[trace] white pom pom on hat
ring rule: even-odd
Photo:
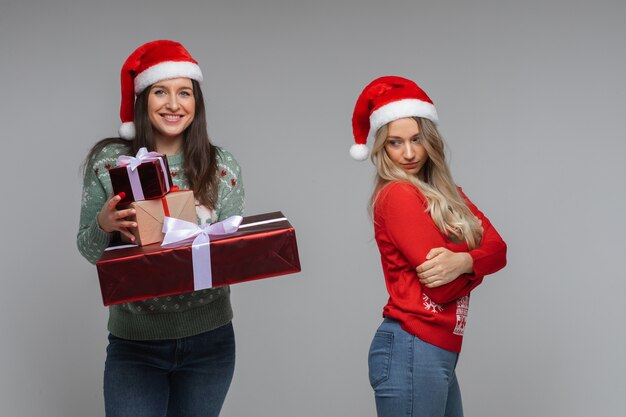
[[[355,143],[350,150],[350,154],[353,159],[360,161],[367,159],[369,151],[366,145],[368,138],[373,140],[376,133],[381,127],[392,121],[408,117],[422,117],[437,123],[438,119],[436,110],[432,101],[424,91],[413,81],[397,76],[385,76],[376,79],[366,86],[358,98],[353,113],[352,124]]]
[[[122,138],[131,139],[135,137],[134,114],[134,105],[136,95],[140,94],[144,89],[158,81],[182,77],[202,82],[203,76],[199,66],[182,44],[169,40],[156,40],[140,46],[130,55],[122,66],[121,75],[121,97],[120,116],[122,123],[118,133]]]
[[[136,133],[135,129],[135,125],[134,122],[124,122],[120,127],[118,131],[120,137],[126,139],[132,139],[134,138]]]
[[[366,145],[362,144],[353,144],[350,149],[350,156],[354,159],[358,161],[362,161],[368,158],[369,154],[369,150]]]

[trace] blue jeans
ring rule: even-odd
[[[235,342],[232,324],[228,324],[215,329],[195,336],[178,339],[139,341],[126,340],[110,335],[104,374],[104,393],[106,417],[172,417],[183,416],[214,417],[218,416],[230,385],[234,371],[235,359]]]
[[[463,417],[461,394],[455,372],[458,353],[445,350],[425,342],[403,330],[397,321],[386,318],[379,327],[373,339],[369,353],[369,373],[370,383],[374,390],[378,417]]]

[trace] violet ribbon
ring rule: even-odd
[[[140,201],[145,199],[142,188],[137,169],[137,167],[144,162],[153,161],[159,161],[165,177],[166,192],[170,192],[170,186],[166,168],[162,154],[155,152],[148,152],[147,148],[143,147],[138,150],[138,151],[135,157],[126,155],[122,155],[117,158],[117,166],[125,166],[127,170],[130,183],[134,198],[135,201]]]
[[[168,217],[164,218],[162,231],[166,234],[161,245],[164,248],[175,248],[192,244],[192,254],[194,281],[194,289],[199,290],[212,287],[212,277],[210,247],[210,235],[223,235],[233,233],[237,231],[242,221],[242,216],[232,216],[222,221],[208,225],[200,226],[196,224],[179,219]]]

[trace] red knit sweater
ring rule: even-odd
[[[428,203],[421,191],[411,184],[403,182],[393,182],[382,189],[376,201],[374,209],[375,237],[379,247],[389,300],[383,311],[383,316],[397,320],[404,330],[433,345],[455,352],[460,352],[469,304],[469,293],[482,282],[484,276],[502,269],[506,263],[506,244],[482,212],[459,190],[473,214],[481,221],[484,231],[479,247],[470,251],[465,243],[454,243],[439,230],[426,210]],[[473,274],[464,274],[448,284],[430,289],[421,285],[414,268],[426,261],[426,254],[435,247],[444,247],[454,252],[469,252],[473,260]]]

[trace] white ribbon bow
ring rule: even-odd
[[[117,159],[117,166],[130,166],[131,170],[135,170],[139,165],[145,161],[149,161],[156,160],[162,157],[162,154],[155,152],[148,152],[147,147],[141,147],[138,151],[135,157],[127,155],[120,155]]]
[[[165,235],[164,239],[161,245],[164,248],[174,248],[192,244],[192,255],[194,279],[194,289],[198,290],[212,287],[212,277],[210,247],[210,235],[222,235],[234,233],[238,230],[242,220],[242,216],[232,216],[222,221],[208,225],[200,226],[196,224],[179,219],[169,217],[165,217],[162,230]]]

